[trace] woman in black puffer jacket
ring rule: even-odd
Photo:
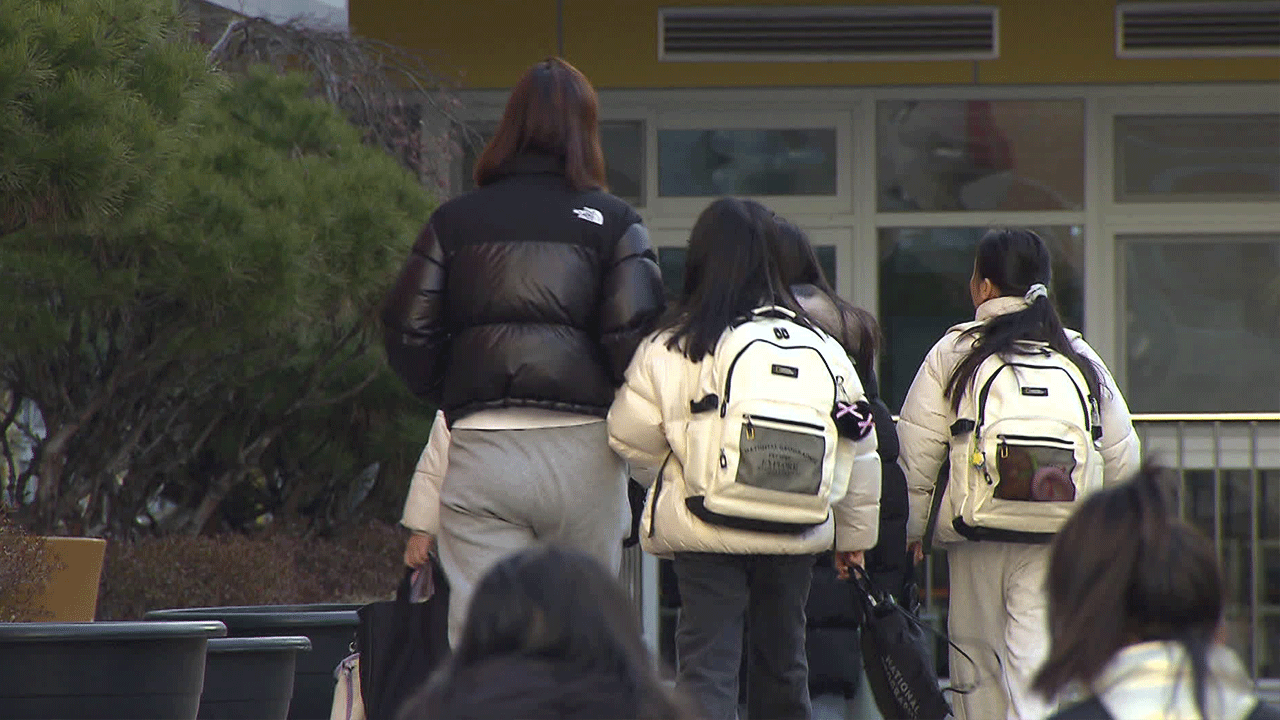
[[[476,581],[499,559],[541,541],[590,553],[615,574],[621,566],[621,542],[629,526],[625,463],[608,447],[604,420],[634,350],[664,309],[663,288],[654,250],[637,212],[606,191],[598,130],[596,93],[584,76],[566,62],[555,58],[535,64],[514,87],[497,133],[476,163],[476,189],[441,205],[426,224],[387,301],[383,315],[389,363],[416,393],[442,410],[452,431],[446,472],[439,496],[439,555],[451,587],[450,633],[455,639]],[[423,556],[435,539],[415,536]]]
[[[905,476],[898,464],[898,439],[892,413],[880,397],[874,367],[880,332],[874,316],[839,299],[824,276],[814,250],[803,230],[780,219],[778,237],[785,276],[791,279],[793,292],[803,308],[822,328],[838,339],[853,359],[867,398],[872,407],[882,471],[879,534],[876,547],[865,552],[866,569],[874,582],[903,602],[907,600],[910,565],[906,549],[906,530],[908,499]],[[858,628],[863,617],[853,584],[838,578],[828,552],[818,557],[806,610],[808,631],[809,681],[815,716],[849,717],[848,702],[859,688],[862,670]]]

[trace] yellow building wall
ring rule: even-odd
[[[1280,81],[1280,57],[1232,58],[1118,59],[1115,54],[1115,0],[998,0],[987,3],[1000,7],[1000,56],[998,60],[978,62],[977,77],[982,84],[1219,82],[1224,81]]]
[[[369,38],[385,41],[421,53],[436,71],[468,88],[510,88],[529,65],[557,52],[557,0],[348,0],[349,24],[353,33]]]
[[[446,75],[457,78],[464,88],[509,88],[529,64],[558,52],[585,72],[599,88],[880,86],[901,85],[1218,82],[1237,81],[1280,81],[1280,58],[1119,59],[1115,57],[1115,0],[987,0],[983,4],[999,7],[1000,57],[990,61],[955,61],[778,63],[660,62],[657,56],[658,10],[663,7],[684,6],[797,4],[780,0],[349,0],[350,24],[356,33],[423,52]],[[949,4],[943,0],[799,0],[805,5],[880,5]]]

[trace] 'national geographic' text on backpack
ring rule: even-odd
[[[848,426],[841,412],[865,405],[862,386],[843,347],[833,338],[782,307],[763,307],[725,333],[704,368],[688,427],[688,456],[685,460],[686,505],[693,514],[708,523],[758,531],[786,533],[803,532],[828,520],[831,504],[845,495],[849,474],[836,472],[837,425]],[[867,407],[866,430],[872,427]]]
[[[935,490],[933,516],[939,514],[941,495],[951,485],[952,526],[966,539],[1014,542],[1046,542],[1059,530],[1081,499],[1102,486],[1103,462],[1098,446],[1102,432],[1099,409],[1082,372],[1065,356],[1042,343],[1024,343],[1025,354],[988,357],[980,364],[962,398],[957,420],[951,427],[950,471]]]

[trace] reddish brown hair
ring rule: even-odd
[[[501,176],[501,166],[515,156],[528,151],[556,156],[563,160],[565,176],[576,190],[606,189],[605,165],[599,137],[597,93],[582,72],[560,58],[552,57],[533,65],[514,86],[497,132],[478,159],[474,171],[474,179],[478,187],[494,182]]]

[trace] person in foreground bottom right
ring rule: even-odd
[[[1252,680],[1238,658],[1224,643],[1224,590],[1222,573],[1211,543],[1203,533],[1177,516],[1175,501],[1162,469],[1148,462],[1132,480],[1098,491],[1087,499],[1056,536],[1051,549],[1047,581],[1050,640],[1049,656],[1035,678],[1034,688],[1049,700],[1076,692],[1086,698],[1059,711],[1050,720],[1146,720],[1280,720],[1280,710],[1258,701]]]

